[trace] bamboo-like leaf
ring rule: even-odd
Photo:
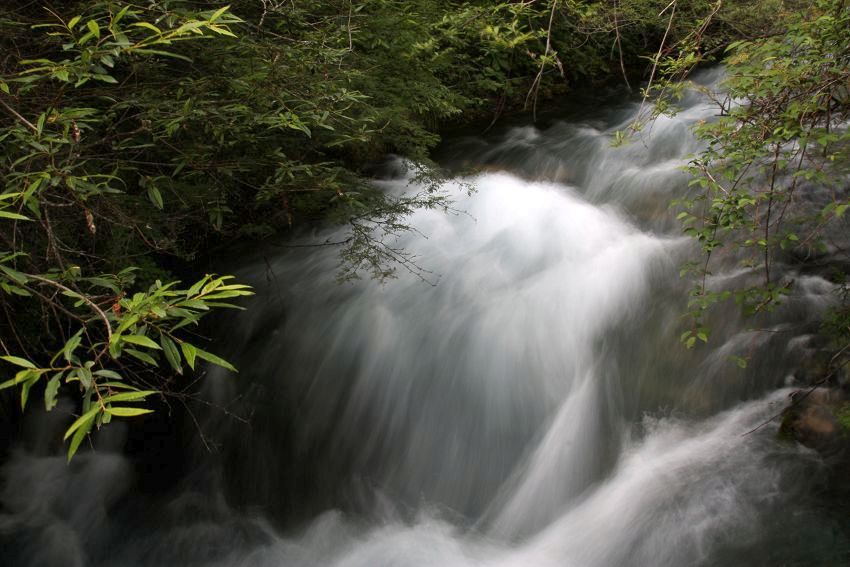
[[[131,401],[141,401],[148,396],[159,393],[153,390],[149,390],[145,391],[139,391],[125,392],[104,397],[103,402],[113,403],[122,401],[126,402]]]
[[[192,62],[192,59],[188,57],[183,55],[161,50],[152,49],[144,48],[140,48],[133,51],[138,54],[155,55],[159,55],[182,60],[189,62]]]
[[[114,26],[120,22],[120,21],[126,14],[130,8],[130,6],[128,5],[121,9],[115,16],[111,21],[111,25]]]
[[[187,342],[180,343],[181,350],[190,368],[193,370],[195,369],[195,361],[198,350],[196,347]]]
[[[26,408],[27,400],[28,402],[29,392],[32,386],[37,382],[41,375],[41,373],[30,372],[30,377],[25,381],[23,381],[21,392],[21,407],[22,411]]]
[[[25,274],[11,268],[0,263],[0,271],[1,271],[12,280],[17,283],[22,285],[27,283],[28,279]]]
[[[149,184],[147,188],[147,193],[150,200],[158,209],[162,210],[164,207],[163,199],[161,194],[159,190],[156,186]]]
[[[161,347],[149,337],[141,335],[124,335],[121,337],[123,341],[144,347],[159,350],[161,350]]]
[[[166,36],[167,37],[178,37],[187,33],[188,32],[197,32],[202,33],[199,28],[201,28],[207,25],[205,21],[196,21],[191,21],[184,24]]]
[[[31,374],[32,370],[26,369],[16,373],[15,377],[0,384],[0,390],[6,389],[17,385],[23,382],[29,378]]]
[[[5,218],[13,220],[31,221],[31,219],[23,215],[17,213],[9,212],[4,210],[0,210],[0,218]]]
[[[217,291],[208,295],[203,298],[206,300],[223,299],[242,296],[250,296],[255,294],[252,291],[234,290],[231,291]]]
[[[131,27],[139,27],[148,29],[155,32],[156,34],[161,35],[162,33],[160,29],[152,24],[148,22],[138,22],[131,24]]]
[[[226,369],[235,372],[239,371],[231,364],[227,361],[213,354],[203,350],[196,348],[197,357],[217,365]]]
[[[85,421],[77,430],[73,436],[70,443],[67,457],[68,463],[70,461],[77,451],[82,441],[90,431],[96,414],[92,414],[90,418]]]
[[[138,321],[140,317],[136,314],[132,314],[123,318],[120,323],[113,336],[113,341],[117,341],[117,339],[122,338],[121,333],[128,329]]]
[[[122,407],[111,407],[113,408],[108,408],[104,411],[109,414],[121,417],[132,417],[149,413],[153,413],[153,410],[149,409],[142,408]]]
[[[135,391],[135,388],[125,383],[121,382],[115,382],[111,381],[109,382],[101,383],[99,386],[113,389],[126,390],[131,390]]]
[[[95,416],[100,410],[100,406],[96,405],[79,417],[66,431],[63,439],[66,440],[76,431],[87,423],[93,420]]]
[[[166,359],[172,367],[178,374],[182,374],[182,365],[179,351],[177,346],[171,338],[164,334],[160,335],[160,343],[163,349]]]
[[[235,37],[237,36],[227,29],[216,25],[211,24],[206,27],[212,31],[218,34],[227,36],[231,37]]]
[[[124,352],[145,363],[153,366],[158,367],[158,362],[152,357],[146,353],[132,349],[126,348],[128,349],[124,349]]]
[[[186,295],[187,297],[191,297],[197,294],[210,278],[210,275],[206,275],[200,280],[194,284],[187,290]]]
[[[214,22],[230,8],[230,7],[231,6],[227,5],[217,10],[210,16],[209,21],[210,23]]]
[[[118,373],[111,370],[104,369],[98,370],[93,372],[93,375],[101,377],[109,378],[115,380],[123,380],[123,377]]]
[[[0,356],[0,359],[10,363],[24,368],[33,369],[37,368],[33,363],[28,360],[19,357],[13,356]]]

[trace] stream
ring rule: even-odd
[[[691,239],[683,236],[669,201],[687,191],[686,157],[700,149],[689,128],[716,113],[701,97],[690,93],[677,117],[662,117],[622,148],[611,147],[612,134],[633,121],[640,103],[610,102],[543,127],[517,126],[484,136],[458,136],[441,151],[444,166],[478,172],[446,183],[455,211],[419,210],[408,221],[416,230],[391,242],[414,255],[419,274],[400,269],[396,279],[339,284],[336,249],[272,247],[242,257],[234,273],[257,289],[245,312],[228,315],[219,350],[241,370],[237,376],[211,367],[200,392],[213,408],[201,404],[177,431],[148,424],[141,435],[114,424],[97,436],[96,451],[81,451],[69,467],[56,441],[69,412],[39,415],[1,470],[0,564],[44,566],[547,567],[846,564],[850,548],[842,518],[828,507],[827,466],[816,452],[777,437],[778,419],[756,429],[786,406],[796,370],[809,351],[812,326],[834,300],[833,283],[778,262],[773,269],[796,280],[782,308],[755,318],[744,317],[733,302],[719,306],[708,321],[712,338],[688,350],[680,344],[690,282],[678,276],[681,265],[699,253]],[[758,281],[760,273],[721,256],[707,282],[713,290]],[[400,196],[420,189],[403,161],[393,159],[378,186]],[[305,238],[307,243],[335,239],[332,231]],[[699,80],[715,82],[720,71],[709,71]],[[747,358],[743,369],[731,357]]]

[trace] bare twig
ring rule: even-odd
[[[96,358],[98,361],[108,350],[109,344],[111,343],[113,334],[111,324],[105,312],[95,303],[88,298],[83,294],[75,291],[60,283],[53,280],[36,275],[30,274],[24,274],[28,278],[37,281],[41,283],[53,286],[63,291],[70,293],[79,298],[101,319],[105,327],[107,335],[107,340],[103,348]]]
[[[793,396],[791,405],[771,417],[754,428],[741,435],[747,436],[761,429],[769,424],[776,419],[784,415],[789,410],[797,406],[810,395],[819,387],[825,383],[830,379],[842,368],[850,361],[849,359],[843,362],[836,367],[827,375],[813,384],[802,396]],[[830,359],[829,366],[841,355],[850,348],[850,342],[841,349]]]
[[[627,75],[624,63],[623,55],[623,51],[621,43],[620,28],[618,19],[619,5],[618,0],[614,0],[614,8],[613,12],[614,22],[614,27],[616,40],[616,45],[618,50],[620,67],[626,85],[629,91],[632,91]]]
[[[539,90],[546,64],[546,59],[551,50],[551,34],[555,12],[559,0],[553,0],[548,24],[546,42],[544,54],[541,58],[541,63],[540,68],[525,99],[524,107],[527,108],[529,100],[533,98],[532,107],[533,121],[536,121],[536,115],[537,101]]]
[[[659,17],[672,7],[670,17],[652,67],[649,80],[647,86],[644,91],[644,95],[637,115],[639,120],[642,115],[644,107],[649,97],[652,85],[665,44],[674,20],[676,8],[676,0],[672,0],[659,14]]]
[[[38,133],[38,128],[5,102],[1,97],[0,99],[0,104],[5,110],[19,121],[25,125],[35,133]]]

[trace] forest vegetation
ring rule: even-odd
[[[236,370],[205,344],[197,325],[206,313],[235,307],[252,289],[227,276],[204,274],[201,261],[236,243],[281,239],[301,227],[332,223],[347,227],[347,238],[328,244],[340,249],[340,278],[390,278],[396,269],[416,269],[410,258],[390,244],[393,236],[408,229],[404,218],[416,208],[451,208],[440,171],[428,158],[446,124],[495,122],[507,115],[536,112],[579,85],[619,82],[647,98],[647,119],[632,126],[637,132],[657,113],[674,112],[688,74],[698,66],[723,62],[729,70],[716,120],[698,127],[708,149],[691,162],[692,191],[678,200],[683,229],[701,242],[706,256],[686,267],[694,278],[691,325],[681,337],[688,348],[709,338],[702,314],[715,302],[735,298],[748,310],[759,311],[780,302],[792,283],[775,280],[769,267],[778,253],[818,254],[823,227],[846,216],[850,138],[846,126],[850,103],[850,11],[844,1],[562,0],[235,0],[230,3],[190,0],[40,2],[7,0],[0,9],[0,181],[0,346],[4,413],[12,422],[35,396],[49,411],[63,392],[77,400],[78,410],[66,433],[69,459],[91,431],[111,421],[152,411],[145,402],[163,394],[181,402],[183,385],[203,361]],[[727,247],[746,252],[746,260],[764,271],[763,284],[736,292],[713,293],[703,284],[712,256]],[[409,158],[427,184],[422,193],[399,197],[381,193],[369,182],[373,165],[389,153]],[[815,186],[828,189],[830,197],[808,218],[791,220],[784,213],[799,192]],[[826,324],[840,352],[850,337],[848,309],[839,306]],[[630,132],[622,132],[611,143],[628,143]]]

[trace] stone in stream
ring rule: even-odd
[[[809,390],[798,390],[791,394],[792,404],[784,412],[779,434],[783,438],[792,439],[825,455],[830,456],[848,452],[850,448],[850,402],[846,393],[840,388],[816,388],[809,393]]]

